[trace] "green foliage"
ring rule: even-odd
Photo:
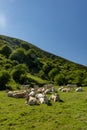
[[[12,81],[16,83],[14,84],[23,84],[21,83],[26,82],[29,80],[29,84],[30,82],[39,84],[39,81],[32,81],[30,80],[28,79],[27,74],[31,73],[30,74],[38,77],[48,81],[49,82],[55,83],[61,85],[70,83],[71,84],[77,84],[78,86],[82,86],[87,85],[87,78],[86,80],[87,74],[87,67],[82,65],[80,65],[70,61],[58,56],[52,54],[48,52],[44,51],[37,47],[31,44],[21,40],[0,35],[0,70],[6,70],[9,74],[11,78],[11,76],[13,77]],[[27,68],[23,70],[22,71],[21,67],[17,68],[18,65],[21,66],[21,64],[25,65]],[[28,68],[29,72],[25,70],[27,70]],[[10,79],[10,84],[12,83]],[[23,66],[22,67],[23,69]]]
[[[34,53],[33,54],[32,50],[29,50],[26,55],[26,57],[25,61],[29,67],[30,68],[34,67],[35,63],[34,65],[34,61],[36,57]]]
[[[61,86],[61,85],[65,85],[66,83],[65,76],[63,74],[59,74],[55,76],[54,79],[55,83]]]
[[[40,70],[39,75],[40,77],[45,79],[45,74],[43,70]]]
[[[4,56],[8,58],[12,51],[11,47],[7,46],[9,45],[5,45],[1,47],[3,48],[0,49],[0,53],[4,55]]]
[[[51,70],[50,71],[48,74],[49,77],[53,82],[55,75],[59,74],[60,70],[59,68],[54,68]]]
[[[34,49],[30,49],[26,54],[25,62],[31,71],[33,73],[38,72],[41,67],[40,68],[41,64],[41,63],[37,56],[37,54],[36,54]]]
[[[75,84],[73,83],[75,76],[73,73],[67,73],[69,74],[65,76],[67,77],[65,77],[68,84]]]
[[[44,76],[42,76],[46,78],[44,79],[49,79],[49,73],[52,69],[54,67],[52,63],[48,62],[45,62],[42,67],[42,71],[44,72]]]
[[[81,85],[86,86],[87,86],[87,77],[83,80],[83,84]]]
[[[43,79],[45,78],[36,77],[38,76],[34,75],[29,74],[27,75],[29,79],[28,78],[28,83],[34,85],[43,86],[43,85],[48,83],[48,81],[46,80]]]
[[[20,63],[24,63],[25,61],[25,50],[21,48],[19,48],[14,51],[13,52],[10,56],[11,61],[12,60],[15,60],[19,62]]]
[[[25,84],[23,83],[29,84],[29,79],[27,75],[26,74],[25,72],[24,74],[20,74],[19,77],[19,81],[17,81],[21,84]]]
[[[5,66],[4,66],[6,70],[10,69],[12,66],[12,64],[8,63],[9,64],[5,64]]]
[[[0,90],[2,90],[6,89],[6,84],[9,82],[10,78],[10,74],[6,71],[4,70],[0,72]]]
[[[51,62],[46,62],[43,66],[43,72],[44,70],[45,74],[48,74],[51,69],[53,68],[52,64],[49,63]]]
[[[21,76],[25,74],[27,74],[28,70],[27,66],[24,64],[20,64],[16,66],[12,72],[13,79],[18,83],[21,83],[23,79],[21,79],[22,77]]]
[[[28,44],[24,42],[20,45],[26,50],[29,50],[30,49],[29,44]]]

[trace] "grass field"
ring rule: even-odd
[[[55,102],[57,103],[51,102],[52,104],[53,105],[49,106],[45,104],[43,104],[36,106],[32,106],[26,105],[25,100],[26,99],[19,99],[7,97],[6,92],[4,91],[0,91],[0,130],[87,130],[87,88],[85,87],[83,92],[71,92],[67,93],[59,92],[60,98],[65,101],[63,102]]]

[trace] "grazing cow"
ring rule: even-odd
[[[74,91],[78,92],[82,92],[82,90],[83,92],[82,87],[79,87]]]

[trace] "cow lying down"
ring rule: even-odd
[[[55,102],[63,102],[63,100],[61,100],[58,94],[59,93],[54,93],[56,94],[52,94],[49,99],[54,101]]]
[[[50,103],[50,102],[47,96],[43,94],[39,93],[40,94],[36,94],[35,97],[32,96],[28,94],[27,96],[26,94],[26,100],[28,105],[34,105],[45,104],[49,105]]]
[[[38,101],[35,97],[29,96],[27,98],[27,104],[30,105],[39,105],[39,102]]]
[[[24,98],[26,94],[26,91],[8,91],[7,94],[8,98],[9,97],[22,98]]]

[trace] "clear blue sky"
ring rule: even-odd
[[[87,67],[87,0],[0,0],[0,34],[1,34],[21,39],[30,42],[38,47],[39,47],[44,50],[52,53],[62,57],[80,64],[86,65]]]

